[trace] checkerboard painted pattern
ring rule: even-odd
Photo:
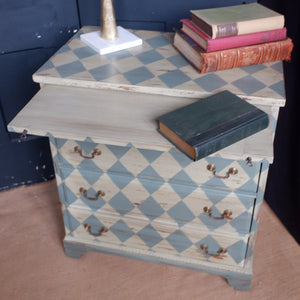
[[[76,257],[90,250],[103,251],[162,262],[170,262],[179,265],[207,271],[225,276],[233,286],[243,289],[249,289],[252,273],[252,249],[254,232],[257,228],[258,211],[263,199],[269,163],[265,158],[256,162],[250,167],[243,158],[237,161],[225,159],[220,151],[197,162],[192,162],[183,154],[173,149],[164,152],[140,149],[131,144],[124,147],[98,144],[89,138],[80,142],[61,139],[56,139],[48,132],[56,175],[56,179],[60,198],[63,205],[63,212],[66,235],[65,240],[66,252]],[[200,75],[172,46],[172,34],[147,31],[135,31],[134,33],[143,39],[143,46],[103,56],[99,55],[80,41],[80,34],[99,28],[85,27],[79,32],[33,75],[34,80],[39,83],[105,89],[116,89],[157,94],[191,97],[201,97],[226,89],[246,98],[256,104],[272,106],[273,132],[275,132],[278,108],[284,105],[284,87],[281,62],[253,66]],[[230,176],[229,180],[215,177],[205,169],[210,162],[216,165],[218,174],[224,175],[230,167],[238,167],[238,176]],[[74,150],[75,145],[80,146],[87,155],[97,147],[101,148],[102,155],[93,160],[81,158]],[[212,209],[213,216],[220,216],[225,209],[232,210],[232,219],[212,219],[203,210],[204,205]],[[95,201],[86,199],[78,190],[81,186],[87,189],[87,195],[93,196],[100,189],[106,192]],[[209,254],[216,254],[221,247],[228,250],[221,258],[206,254],[200,249],[203,244],[207,245]],[[94,236],[104,225],[109,230],[100,236]],[[91,225],[91,233],[85,230],[85,224]]]
[[[173,148],[166,152],[143,149],[139,149],[130,144],[126,146],[107,145],[95,143],[88,137],[84,142],[61,139],[56,139],[55,143],[58,150],[57,159],[60,165],[69,169],[80,169],[89,170],[95,172],[104,172],[115,173],[147,179],[154,179],[171,183],[181,183],[193,186],[203,185],[225,189],[256,193],[260,169],[260,162],[253,162],[250,167],[245,159],[237,161],[223,158],[219,155],[212,155],[195,162],[182,153]],[[238,174],[225,179],[218,178],[213,176],[212,172],[207,170],[207,164],[215,164],[219,175],[224,176],[230,167],[234,167],[238,169]],[[93,159],[85,159],[73,150],[77,146],[81,147],[84,153],[88,155],[96,148],[101,150],[101,155],[97,156]]]
[[[180,227],[187,223],[192,223],[207,230],[229,232],[242,235],[249,233],[251,222],[260,169],[260,163],[254,163],[254,167],[249,167],[245,161],[235,161],[209,157],[197,162],[201,165],[196,169],[196,163],[174,149],[164,152],[149,150],[145,151],[131,146],[125,147],[95,144],[90,140],[83,142],[77,142],[59,139],[51,139],[53,156],[57,169],[58,188],[60,193],[60,197],[63,205],[87,209],[96,212],[106,211],[121,216],[141,216],[146,220],[152,221],[159,219]],[[241,177],[235,180],[235,186],[237,190],[247,190],[247,193],[243,192],[237,193],[232,188],[233,183],[227,179],[220,179],[215,177],[206,170],[207,163],[216,163],[221,173],[233,166],[238,168]],[[74,145],[78,145],[88,154],[95,148],[100,148],[103,154],[93,159],[87,159],[82,157],[74,151]],[[213,218],[203,211],[204,206],[211,208],[214,217],[220,217],[225,210],[230,210],[233,214],[231,220]],[[82,187],[87,190],[87,197],[94,198],[98,190],[103,190],[106,194],[95,201],[89,200],[78,191]]]
[[[165,33],[149,31],[134,31],[135,34],[143,39],[143,45],[114,53],[101,56],[80,40],[80,34],[98,30],[96,27],[83,27],[69,42],[60,49],[32,76],[36,82],[79,86],[88,87],[121,89],[151,93],[157,93],[169,95],[181,95],[193,97],[204,96],[222,90],[227,89],[238,95],[245,95],[250,98],[261,97],[265,99],[272,99],[284,105],[284,83],[282,79],[282,66],[282,62],[269,63],[222,71],[200,75],[183,56],[178,53],[172,45],[173,33]]]
[[[234,238],[196,230],[191,230],[188,224],[181,227],[171,227],[155,221],[149,222],[142,222],[135,219],[126,217],[110,218],[104,215],[98,215],[87,211],[64,208],[63,213],[67,237],[73,237],[79,240],[85,240],[97,246],[116,249],[121,249],[128,252],[132,249],[136,250],[154,257],[156,256],[165,255],[170,259],[197,264],[199,260],[204,260],[221,264],[236,266],[243,266],[245,259],[252,253],[251,249],[247,251],[247,238]],[[227,252],[220,257],[214,257],[221,247],[226,248]],[[209,256],[199,249],[202,244],[208,245]],[[104,225],[109,230],[99,236],[95,236]],[[87,232],[85,228],[85,224],[91,225],[91,233]]]

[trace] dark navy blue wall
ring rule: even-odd
[[[43,181],[54,177],[54,173],[47,138],[30,137],[18,143],[19,135],[8,133],[6,127],[10,121],[32,97],[40,87],[32,81],[32,74],[62,45],[74,34],[73,30],[79,29],[78,7],[76,0],[67,0],[63,1],[57,0],[0,0],[0,118],[0,190],[6,189],[20,185]]]
[[[0,50],[0,54],[21,50],[37,48],[47,48],[60,46],[62,42],[66,40],[73,35],[72,30],[78,28],[78,21],[77,4],[76,0],[66,0],[62,1],[56,0],[0,0],[0,18],[1,22],[0,31],[0,41],[1,39]]]
[[[115,13],[118,25],[135,29],[149,29],[167,31],[172,31],[174,27],[179,27],[180,25],[179,20],[190,15],[189,11],[192,9],[209,8],[214,7],[227,6],[245,3],[258,2],[254,0],[243,1],[241,0],[174,0],[167,0],[126,0],[114,0]],[[79,0],[80,17],[82,25],[100,25],[100,0]]]

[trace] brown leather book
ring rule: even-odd
[[[285,40],[266,43],[223,50],[211,52],[206,52],[185,34],[178,31],[175,34],[173,44],[176,49],[201,73],[206,73],[246,66],[283,60],[288,61],[291,59],[291,54],[293,47],[293,43],[290,38],[286,38]]]

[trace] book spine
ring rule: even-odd
[[[204,142],[206,143],[197,144],[196,140],[192,141],[188,141],[193,145],[196,155],[196,160],[198,160],[231,145],[262,130],[266,128],[269,124],[269,119],[268,115],[260,115],[260,112],[256,111],[253,114],[257,114],[257,118],[252,119],[245,123],[241,126],[237,125],[242,121],[238,119],[236,128],[231,129],[226,131],[226,126],[222,130],[217,136],[214,136],[209,139]],[[228,125],[230,128],[232,125]]]
[[[214,52],[205,53],[203,52],[199,53],[202,58],[203,62],[203,67],[199,70],[201,74],[202,73],[213,72],[221,70],[229,69],[246,66],[276,61],[283,60],[289,61],[291,57],[291,53],[293,48],[293,44],[290,38],[284,39],[286,40],[244,47],[228,49]]]
[[[173,44],[176,49],[200,72],[203,68],[203,60],[200,54],[199,53],[199,49],[200,47],[194,43],[194,45],[190,43],[194,41],[192,41],[187,39],[189,37],[188,36],[180,34],[177,30],[174,37],[174,39]]]
[[[281,29],[268,31],[249,34],[242,35],[223,38],[217,39],[207,39],[207,52],[211,52],[216,51],[228,49],[253,45],[258,44],[267,43],[275,41],[280,41],[286,39],[286,29],[285,27]]]
[[[231,36],[235,36],[239,34],[238,25],[238,23],[227,23],[225,24],[221,24],[213,25],[212,28],[212,38],[214,39]]]
[[[270,42],[283,40],[286,39],[286,27],[278,29],[267,31],[252,33],[242,35],[226,37],[217,39],[211,39],[204,33],[195,26],[192,23],[189,19],[181,19],[182,24],[182,31],[196,42],[197,44],[208,52],[218,51],[221,50],[240,47]]]

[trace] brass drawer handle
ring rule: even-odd
[[[85,155],[84,156],[83,151],[81,147],[77,146],[76,147],[75,145],[74,150],[77,154],[78,152],[80,156],[84,158],[91,159],[93,159],[97,154],[97,156],[101,155],[101,150],[100,150],[97,148],[95,148],[91,154],[89,155],[91,156]]]
[[[204,212],[208,214],[208,216],[214,219],[218,220],[223,219],[232,220],[232,216],[231,218],[232,213],[231,211],[227,209],[223,211],[223,213],[219,216],[215,216],[212,214],[212,210],[206,206],[203,209]]]
[[[108,228],[104,226],[100,228],[98,232],[94,233],[93,233],[91,229],[91,225],[87,223],[85,224],[84,225],[85,230],[91,234],[91,235],[96,236],[101,236],[103,232],[104,233],[108,231]]]
[[[200,248],[205,255],[211,257],[213,257],[219,259],[224,259],[222,258],[226,257],[227,250],[226,248],[222,248],[222,247],[215,253],[210,253],[208,250],[208,246],[206,244],[202,244],[201,243]]]
[[[105,196],[105,192],[101,190],[100,190],[97,192],[95,197],[89,197],[87,194],[87,190],[85,188],[81,187],[79,190],[80,194],[84,196],[86,199],[91,200],[93,201],[98,200],[99,197],[101,197]]]
[[[216,166],[213,164],[208,164],[207,166],[207,170],[211,171],[215,177],[223,179],[225,179],[229,178],[230,175],[236,175],[238,173],[238,169],[233,167],[229,168],[229,169],[224,176],[223,176],[216,174]]]

